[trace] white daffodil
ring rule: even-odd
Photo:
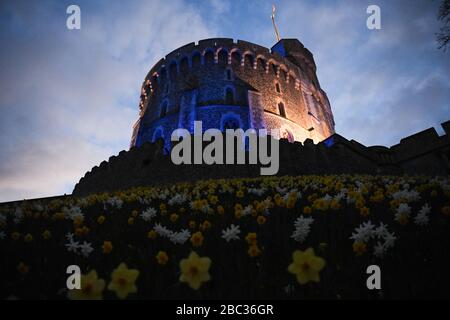
[[[292,238],[297,241],[302,242],[306,239],[310,232],[310,227],[314,220],[312,217],[306,217],[306,218],[301,215],[302,216],[298,217],[294,223],[295,229],[291,237]]]
[[[84,257],[88,257],[90,254],[94,249],[92,248],[92,244],[85,241],[79,246],[81,253]]]
[[[140,215],[143,220],[148,222],[151,221],[152,218],[156,217],[156,211],[155,209],[150,207],[151,208],[148,208],[144,211]]]
[[[220,236],[228,242],[231,240],[239,240],[240,228],[239,226],[235,226],[234,224],[231,224],[229,228],[222,230],[222,236]]]

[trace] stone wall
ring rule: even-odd
[[[299,142],[290,143],[285,139],[280,140],[280,167],[278,175],[361,173],[374,174],[405,174],[446,175],[450,174],[450,120],[442,124],[446,134],[440,137],[433,127],[403,139],[398,144],[391,147],[375,146],[367,147],[353,140],[348,140],[337,134],[315,145],[311,139],[307,139],[303,144]],[[95,167],[83,177],[75,187],[73,194],[77,196],[85,195],[96,192],[122,190],[139,186],[160,185],[185,181],[194,181],[202,179],[209,179],[260,176],[260,165],[175,165],[171,162],[170,155],[164,153],[163,139],[154,143],[145,143],[140,147],[133,147],[128,151],[124,151]]]

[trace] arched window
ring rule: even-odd
[[[284,104],[281,101],[278,105],[279,114],[283,117],[286,117],[285,108]]]
[[[178,73],[177,66],[176,62],[172,62],[170,65],[169,70],[169,76],[171,80],[176,80],[177,76],[177,71]]]
[[[225,72],[225,80],[230,81],[232,81],[233,80],[232,71],[230,68],[227,68]]]
[[[166,83],[165,85],[163,94],[166,95],[168,95],[169,91],[169,83]]]
[[[275,89],[277,93],[281,93],[281,91],[280,86],[278,82],[276,82],[275,85]]]
[[[153,88],[157,88],[158,84],[158,77],[155,73],[155,75],[153,75],[152,80],[152,86]]]
[[[205,65],[211,66],[212,64],[213,66],[214,60],[214,53],[211,51],[207,51],[204,56],[204,61]]]
[[[281,70],[281,77],[283,81],[286,81],[287,79],[287,74],[286,70],[282,69]]]
[[[189,69],[189,64],[188,59],[189,58],[185,57],[180,61],[180,69],[181,73],[187,73]]]
[[[218,63],[220,66],[225,67],[228,63],[228,53],[225,49],[221,49],[218,54]]]
[[[249,54],[246,54],[244,57],[244,64],[245,68],[252,69],[253,69],[254,59],[253,55]]]
[[[201,56],[199,52],[197,52],[193,54],[192,59],[192,66],[193,68],[198,67],[201,65]]]
[[[163,82],[167,80],[167,72],[165,68],[161,68],[160,73],[161,82]]]
[[[168,104],[166,100],[161,106],[160,113],[160,118],[162,118],[166,116],[168,109],[167,111],[168,107]]]
[[[241,54],[239,52],[235,51],[234,51],[231,56],[232,64],[233,66],[237,67],[241,65]]]
[[[272,73],[273,71],[274,75],[277,75],[278,68],[277,65],[273,64],[272,65]]]
[[[266,66],[266,61],[264,59],[260,58],[258,58],[257,61],[257,67],[259,71],[265,72]]]
[[[234,103],[234,94],[232,89],[230,88],[226,88],[225,93],[225,104],[229,105],[233,105]]]

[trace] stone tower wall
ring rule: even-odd
[[[197,43],[191,43],[175,50],[159,61],[146,76],[141,90],[140,117],[135,126],[131,145],[136,146],[163,137],[168,147],[171,133],[178,128],[192,129],[192,121],[197,120],[203,121],[203,129],[214,128],[222,129],[227,119],[231,119],[244,129],[258,126],[252,123],[249,106],[249,95],[259,94],[259,104],[250,106],[261,110],[263,127],[270,129],[278,128],[291,141],[303,141],[308,138],[317,143],[334,133],[334,122],[329,102],[317,79],[316,68],[312,54],[296,39],[285,39],[276,44],[271,50],[245,41],[219,38],[202,40]],[[284,107],[284,115],[281,109],[280,102]]]

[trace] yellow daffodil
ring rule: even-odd
[[[175,223],[178,219],[179,218],[178,214],[174,213],[170,215],[170,218],[171,222]]]
[[[364,206],[365,207],[360,208],[360,212],[359,212],[361,216],[366,217],[369,215],[370,215],[370,209]]]
[[[20,262],[17,267],[18,272],[22,274],[23,274],[23,275],[28,273],[30,268],[29,266],[22,262]]]
[[[191,252],[188,258],[180,261],[180,266],[181,274],[179,280],[188,284],[192,289],[197,290],[201,287],[202,283],[210,280],[211,278],[209,273],[209,269],[211,265],[211,260],[207,257],[199,257],[196,252]]]
[[[306,214],[311,214],[312,210],[311,207],[307,206],[306,205],[303,209],[303,213]]]
[[[296,276],[298,282],[302,285],[307,283],[311,281],[318,282],[320,281],[320,277],[319,272],[323,269],[325,265],[325,261],[323,258],[316,256],[313,249],[311,248],[304,251],[298,250],[294,251],[292,255],[293,261],[288,267],[288,271]]]
[[[111,241],[104,241],[102,246],[102,250],[104,254],[108,254],[112,251],[113,247],[113,246]]]
[[[211,227],[211,223],[207,220],[205,220],[201,225],[201,229],[204,230],[210,229]]]
[[[338,200],[334,199],[332,200],[331,200],[330,204],[330,208],[333,210],[339,210],[341,206]]]
[[[367,244],[361,241],[355,241],[352,246],[354,252],[357,256],[361,256],[362,255],[366,252],[367,248]]]
[[[137,288],[135,282],[139,275],[139,271],[135,269],[129,269],[125,263],[121,263],[112,273],[112,279],[108,286],[108,289],[115,292],[117,296],[121,299],[125,299],[130,293],[137,293]]]
[[[97,219],[97,223],[100,225],[104,223],[106,219],[107,218],[103,215],[99,216]]]
[[[157,232],[154,230],[152,230],[148,232],[147,236],[148,238],[153,240],[154,239],[158,236]]]
[[[190,240],[192,244],[194,247],[198,247],[202,246],[204,238],[201,232],[199,231],[192,235]]]
[[[81,228],[76,228],[75,231],[75,235],[78,237],[82,236],[84,234],[84,230]]]
[[[257,242],[257,234],[252,232],[249,232],[246,237],[245,239],[249,245],[255,245]]]
[[[29,233],[25,235],[24,240],[26,242],[32,242],[33,240],[33,236]]]
[[[253,244],[251,245],[250,245],[248,250],[247,252],[250,257],[256,257],[260,255],[261,253],[261,251],[257,245],[258,244]]]
[[[196,227],[196,222],[192,220],[190,221],[189,222],[189,228],[191,229],[195,229]]]
[[[220,205],[216,207],[218,208],[216,209],[218,214],[221,215],[223,215],[225,212],[224,208],[222,208],[224,207]]]
[[[257,219],[257,223],[260,225],[262,225],[266,223],[266,218],[263,216],[258,216]]]
[[[75,217],[75,218],[73,222],[73,224],[75,228],[80,227],[83,223],[84,219],[80,216],[79,216]]]
[[[67,297],[72,300],[101,300],[105,285],[105,281],[103,279],[99,279],[95,270],[91,270],[87,275],[81,275],[81,289],[75,289],[69,290]]]
[[[169,258],[166,252],[164,251],[159,251],[156,256],[157,263],[161,265],[166,265],[169,259]]]
[[[396,220],[399,224],[404,226],[404,225],[408,224],[409,220],[409,215],[406,213],[399,213],[397,217],[396,216]]]
[[[51,237],[51,233],[50,231],[46,229],[42,234],[42,236],[45,240],[49,240]]]
[[[450,216],[450,206],[445,206],[441,208],[441,213],[448,216],[449,214]]]

